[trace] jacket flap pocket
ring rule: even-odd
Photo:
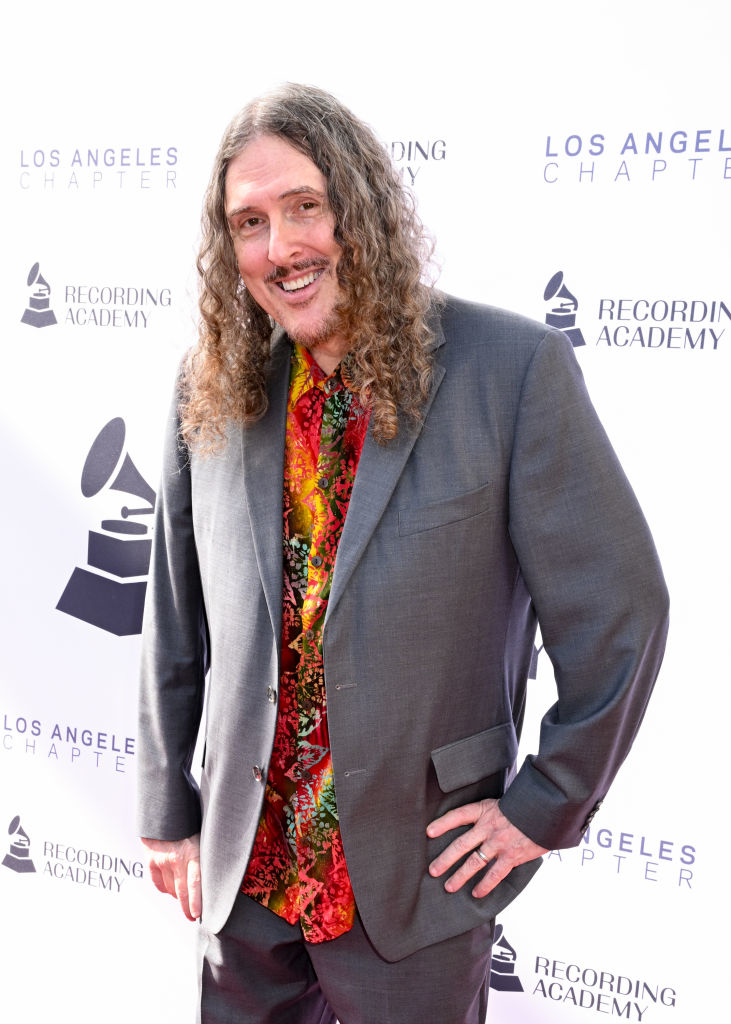
[[[475,490],[417,508],[401,508],[398,513],[398,532],[403,535],[426,531],[451,523],[471,518],[487,510],[490,504],[492,488],[489,483]]]
[[[469,785],[502,770],[509,768],[515,760],[518,750],[517,736],[512,722],[508,722],[448,744],[432,751],[431,758],[436,772],[439,785],[443,792],[450,792],[458,788]]]

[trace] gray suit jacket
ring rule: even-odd
[[[591,405],[569,341],[557,331],[502,311],[449,299],[435,328],[435,380],[421,426],[404,420],[396,440],[382,447],[367,436],[339,548],[322,638],[337,802],[346,857],[361,918],[374,945],[390,961],[493,918],[527,883],[541,861],[519,866],[484,900],[475,900],[466,888],[449,895],[426,865],[454,836],[427,840],[425,824],[448,809],[485,797],[501,797],[502,811],[533,840],[548,849],[576,845],[633,741],[660,664],[666,632],[667,594],[648,527]],[[144,630],[139,742],[139,834],[162,839],[178,839],[202,829],[203,921],[214,933],[224,925],[242,880],[259,819],[276,722],[282,599],[281,506],[290,344],[281,335],[273,342],[269,409],[262,421],[244,429],[231,426],[225,451],[207,459],[179,451],[173,406],[158,506]],[[559,699],[543,719],[539,750],[514,771],[536,620],[556,673]],[[200,794],[190,772],[209,664],[204,762]]]

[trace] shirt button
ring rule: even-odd
[[[308,641],[312,641],[314,638],[314,630],[310,629],[308,629],[305,633],[305,639]]]
[[[329,485],[329,479],[324,476],[319,478],[317,482],[318,486],[322,489],[326,489]]]
[[[311,563],[315,568],[319,568],[323,563],[323,558],[318,555],[316,555],[311,558]]]
[[[262,781],[263,775],[262,768],[257,765],[252,766],[252,774],[255,780],[258,782]]]
[[[276,703],[277,695],[276,691],[273,687],[269,686],[266,692],[268,701],[273,704]]]

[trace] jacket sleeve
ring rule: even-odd
[[[655,548],[641,510],[588,397],[571,345],[563,335],[552,331],[538,345],[524,379],[516,425],[510,475],[510,535],[538,617],[545,647],[554,668],[559,699],[542,718],[538,754],[528,756],[500,802],[504,814],[532,840],[549,849],[576,846],[629,750],[643,715],[662,660],[667,630],[668,596]]]
[[[205,675],[208,663],[208,636],[192,519],[190,463],[187,448],[178,440],[177,387],[167,424],[161,482],[156,505],[151,564],[144,614],[138,732],[138,834],[148,838],[172,840],[188,837],[200,830],[201,816],[199,790],[190,770],[202,712]]]

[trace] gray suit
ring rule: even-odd
[[[575,846],[632,743],[661,661],[666,631],[667,595],[652,541],[640,510],[587,396],[570,344],[562,334],[506,312],[449,299],[435,329],[435,380],[421,426],[404,420],[397,439],[384,447],[366,439],[338,552],[322,641],[337,799],[345,853],[360,914],[374,946],[389,961],[493,918],[525,885],[541,862],[520,865],[483,901],[472,898],[469,885],[450,895],[426,865],[454,836],[428,841],[425,824],[448,809],[486,797],[500,797],[503,812],[534,841],[547,848]],[[231,427],[225,451],[208,459],[179,452],[173,412],[160,493],[145,624],[139,750],[141,835],[178,839],[202,829],[203,921],[213,933],[223,927],[240,886],[258,823],[276,722],[282,599],[282,479],[290,346],[280,333],[273,342],[269,411],[249,428]],[[559,700],[543,719],[539,752],[514,771],[536,620],[556,672]],[[209,661],[206,744],[200,795],[189,773]]]

